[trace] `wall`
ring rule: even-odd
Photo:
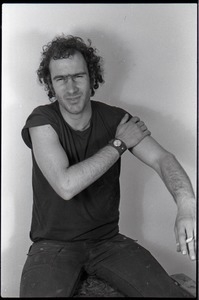
[[[90,37],[104,59],[105,77],[106,83],[96,92],[95,99],[122,107],[145,121],[154,138],[168,150],[174,153],[186,170],[195,188],[196,174],[196,25],[197,9],[196,4],[3,4],[3,40],[2,118],[2,297],[18,297],[21,272],[30,243],[29,235],[32,201],[31,178],[31,157],[30,152],[21,139],[21,130],[27,117],[34,107],[48,102],[45,91],[38,85],[36,74],[42,47],[56,35],[62,33],[79,35],[86,39]],[[175,240],[173,228],[176,214],[176,207],[171,196],[158,176],[154,171],[133,157],[129,152],[122,157],[121,192],[121,215],[120,226],[121,232],[139,241],[143,246],[148,248],[170,274],[184,273],[195,279],[195,263],[176,252]]]

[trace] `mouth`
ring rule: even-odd
[[[65,99],[70,102],[75,103],[77,103],[79,101],[80,97],[80,95],[72,97],[66,97]]]

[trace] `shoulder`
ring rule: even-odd
[[[34,126],[44,125],[48,123],[50,124],[52,124],[50,123],[57,124],[59,117],[58,111],[57,104],[58,103],[54,102],[49,104],[39,106],[34,109],[33,110],[28,117],[26,121],[25,127],[29,127]]]
[[[104,103],[105,102],[95,101],[92,100],[92,106],[97,113],[103,116],[104,119],[108,119],[110,121],[114,121],[114,120],[119,122],[121,119],[127,112],[123,109],[119,107]]]
[[[124,109],[123,109],[119,107],[108,104],[100,101],[96,101],[92,100],[91,102],[93,106],[99,110],[100,110],[106,113],[107,112],[120,113],[124,112]]]
[[[54,103],[43,105],[36,107],[28,117],[24,126],[21,133],[23,139],[28,146],[31,147],[31,142],[29,134],[29,129],[33,127],[48,125],[51,125],[57,132],[58,124],[58,116],[57,105],[55,101]]]

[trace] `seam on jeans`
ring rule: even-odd
[[[120,273],[120,274],[116,276],[120,277],[123,281],[125,281],[131,286],[133,286],[133,287],[140,295],[144,297],[144,296],[140,290],[132,285],[133,284],[131,284],[124,278],[120,275],[121,274],[121,272],[118,273]],[[112,269],[108,268],[102,264],[101,264],[103,267],[104,268],[115,274],[117,273],[114,272],[110,270]],[[121,292],[125,294],[122,290]],[[117,287],[114,288],[119,289]],[[103,279],[105,278],[100,277]],[[97,272],[96,273],[97,275]]]
[[[81,277],[83,273],[83,269],[81,268],[80,267],[80,271],[74,285],[72,287],[70,291],[70,297],[72,297],[73,296],[80,281]]]
[[[51,267],[54,267],[54,263],[57,258],[60,254],[64,248],[65,247],[61,247],[55,254],[54,257],[52,257],[50,264]]]

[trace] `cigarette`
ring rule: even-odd
[[[187,243],[191,242],[193,239],[193,237],[191,237],[187,239],[186,242]]]

